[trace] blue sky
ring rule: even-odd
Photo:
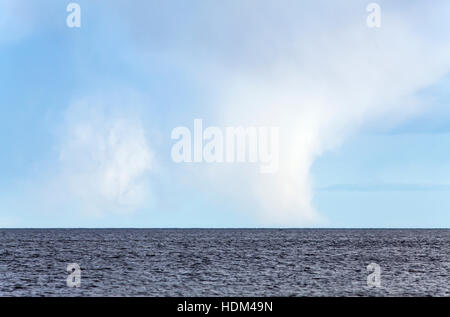
[[[382,11],[381,29],[369,29],[366,24],[368,1],[228,1],[223,3],[206,1],[135,1],[78,1],[81,7],[81,28],[67,28],[66,23],[68,1],[0,0],[0,217],[0,227],[375,227],[450,227],[450,38],[448,34],[450,9],[449,1],[435,1],[432,5],[422,1],[379,1]],[[207,125],[224,126],[276,125],[282,127],[281,167],[276,175],[259,175],[254,167],[246,165],[226,166],[201,164],[175,164],[170,157],[172,129],[179,126],[191,127],[195,118],[202,118]]]

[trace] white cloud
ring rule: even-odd
[[[187,72],[195,87],[204,87],[205,113],[215,112],[215,118],[210,118],[213,125],[235,126],[276,125],[281,127],[282,139],[280,158],[280,171],[276,176],[264,175],[239,167],[220,168],[203,166],[189,175],[194,183],[209,178],[205,190],[218,191],[255,209],[264,224],[292,226],[314,224],[322,220],[313,205],[311,166],[317,157],[338,146],[367,123],[388,121],[393,124],[417,114],[428,106],[417,94],[423,88],[435,83],[450,70],[450,45],[448,38],[450,5],[448,1],[436,1],[432,4],[407,1],[400,1],[386,6],[382,3],[382,28],[369,30],[366,25],[366,1],[349,1],[341,4],[330,1],[303,2],[295,0],[275,1],[231,1],[208,3],[202,1],[161,3],[156,1],[142,3],[138,8],[130,2],[112,2],[105,10],[120,10],[121,18],[127,16],[131,36],[136,39],[144,60],[150,55],[152,64],[160,58],[166,65],[171,63]],[[133,116],[126,106],[111,112],[108,102],[93,98],[76,103],[70,108],[61,138],[58,176],[55,182],[55,193],[67,194],[85,210],[97,213],[131,211],[146,205],[150,193],[148,180],[154,161],[142,124],[137,115]],[[201,116],[201,111],[197,110],[190,120]]]
[[[119,107],[111,100],[109,104],[100,98],[94,98],[76,102],[69,108],[61,135],[61,139],[59,147],[58,174],[56,181],[57,191],[69,197],[84,212],[96,214],[132,212],[144,206],[148,203],[151,196],[149,185],[149,177],[153,166],[154,156],[146,136],[145,130],[139,117],[133,114],[133,106],[122,105],[126,111]]]
[[[449,12],[450,5],[442,0],[427,6],[422,3],[400,2],[395,5],[382,5],[382,28],[370,30],[366,24],[366,2],[362,1],[334,4],[329,1],[310,4],[289,1],[285,2],[257,1],[244,3],[228,2],[201,9],[197,20],[183,17],[183,28],[170,28],[165,25],[173,22],[169,13],[166,17],[168,22],[160,21],[166,33],[165,41],[153,41],[141,36],[146,27],[141,11],[133,13],[133,23],[143,48],[163,51],[163,56],[177,56],[177,65],[187,68],[210,92],[209,109],[218,109],[214,125],[219,121],[225,125],[278,125],[284,130],[280,158],[280,172],[275,176],[259,176],[238,168],[225,168],[223,173],[215,167],[204,168],[211,177],[211,187],[239,199],[243,197],[251,197],[263,222],[269,225],[304,225],[316,223],[322,219],[313,206],[311,167],[317,157],[338,146],[367,123],[388,121],[393,124],[422,112],[427,106],[419,96],[420,90],[437,82],[450,71],[450,46],[447,33],[450,28],[450,23],[443,12]],[[188,43],[183,39],[186,34],[190,34]],[[200,177],[199,169],[195,169],[196,177]]]
[[[230,121],[237,117],[242,122],[258,120],[261,124],[275,123],[285,128],[283,151],[280,156],[280,174],[265,181],[255,180],[249,183],[255,188],[257,200],[263,203],[262,215],[269,224],[307,224],[320,219],[312,204],[311,177],[309,170],[315,159],[323,153],[340,145],[351,134],[368,122],[376,120],[388,120],[393,122],[407,118],[423,110],[426,106],[417,95],[420,90],[436,82],[450,70],[450,46],[444,37],[439,41],[429,41],[426,34],[421,35],[413,32],[411,17],[400,15],[390,16],[385,13],[385,22],[378,34],[352,24],[343,26],[336,30],[329,30],[329,35],[307,43],[301,38],[290,38],[293,48],[288,53],[277,54],[271,62],[265,64],[263,74],[259,69],[235,70],[227,75],[223,91],[223,102],[220,116]]]

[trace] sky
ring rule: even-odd
[[[68,0],[0,0],[0,228],[115,227],[161,228],[226,227],[450,228],[450,2],[445,0],[427,1],[376,1],[380,8],[380,27],[367,27],[369,1],[231,0],[225,1],[79,0],[81,27],[69,28],[66,22]],[[194,119],[202,119],[204,127],[280,127],[279,168],[276,173],[262,174],[254,163],[175,163],[171,156],[173,130],[178,127],[193,129]]]

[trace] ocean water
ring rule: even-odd
[[[186,230],[91,229],[12,230],[0,230],[0,296],[450,296],[450,230],[271,230],[194,229]],[[66,270],[69,263],[78,263],[81,269],[81,284],[79,288],[68,288],[66,281],[69,274]],[[374,272],[366,270],[371,262],[380,266],[380,287],[368,286],[366,277]]]

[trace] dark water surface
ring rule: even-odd
[[[196,229],[186,230],[93,229],[18,230],[0,230],[0,296],[426,296],[450,296],[450,230],[237,230],[200,230]],[[79,263],[81,271],[81,288],[70,288],[65,284],[68,274],[66,270],[68,263]],[[381,266],[381,288],[371,288],[367,287],[367,265],[373,262]]]

